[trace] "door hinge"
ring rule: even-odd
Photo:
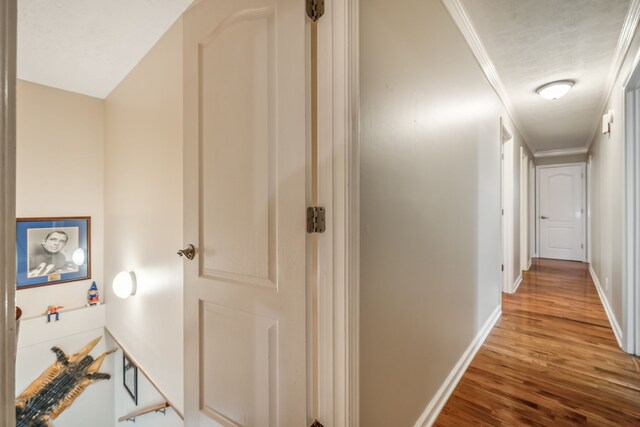
[[[319,420],[314,420],[313,424],[309,427],[323,427],[325,426],[318,421]]]
[[[581,248],[584,249],[584,244],[581,244]]]
[[[321,207],[307,207],[307,233],[323,233],[325,230],[325,208]]]
[[[502,263],[501,267],[501,271],[504,272],[504,266]]]
[[[325,10],[325,4],[324,0],[306,0],[306,11],[307,15],[313,22],[317,22],[324,14]]]

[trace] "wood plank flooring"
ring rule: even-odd
[[[581,425],[604,426],[640,426],[640,360],[625,353],[619,348],[589,273],[587,264],[552,260],[535,260],[531,269],[523,275],[523,282],[515,294],[503,296],[503,314],[470,365],[436,422],[436,426],[465,426],[480,425],[503,426],[566,426]]]

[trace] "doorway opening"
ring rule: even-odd
[[[538,257],[543,258],[586,262],[586,240],[585,201],[586,197],[585,162],[537,166],[537,201],[536,206],[537,237]]]

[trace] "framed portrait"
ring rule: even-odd
[[[91,223],[90,217],[63,217],[59,218],[17,218],[16,235],[17,265],[16,285],[18,290],[22,289],[56,284],[66,282],[89,279],[91,275],[90,235]]]
[[[123,353],[123,383],[125,388],[137,406],[138,400],[137,392],[138,390],[138,369],[136,365],[129,359],[125,353]]]

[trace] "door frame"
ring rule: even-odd
[[[520,147],[520,271],[527,271],[529,268],[530,255],[529,250],[529,168],[529,157],[524,148],[525,147]]]
[[[318,170],[317,195],[319,205],[326,208],[326,231],[318,236],[318,270],[324,273],[318,275],[318,413],[318,420],[326,426],[343,427],[357,427],[359,423],[359,219],[359,36],[359,0],[325,0],[325,15],[318,20],[317,32],[318,94],[317,98],[318,118]]]
[[[587,255],[587,216],[586,181],[586,162],[576,162],[572,163],[564,163],[544,165],[540,165],[536,166],[536,213],[535,217],[536,229],[536,238],[537,256],[541,258],[540,237],[540,171],[543,169],[548,169],[560,167],[577,166],[582,166],[583,176],[581,189],[582,195],[583,214],[582,217],[582,229],[584,245],[581,262],[587,262],[586,253]]]
[[[502,242],[501,246],[502,250],[502,292],[507,293],[513,293],[515,286],[514,255],[515,244],[514,227],[514,144],[513,133],[509,131],[502,117],[500,120],[500,141],[501,163],[501,238]]]
[[[593,170],[592,172],[593,165],[592,156],[590,153],[587,160],[586,169],[586,183],[587,189],[586,214],[587,224],[586,247],[587,254],[586,255],[587,261],[590,265],[592,262],[592,198],[593,198],[592,194],[593,188],[592,190]]]
[[[536,204],[535,200],[536,188],[536,178],[535,165],[533,159],[530,158],[528,167],[529,169],[529,204],[528,208],[529,232],[528,238],[529,242],[529,253],[528,266],[527,270],[532,266],[532,258],[537,257],[537,251],[535,235],[536,229],[535,219],[536,213]]]
[[[0,113],[0,190],[0,255],[0,400],[0,425],[15,426],[15,362],[16,340],[15,303],[15,249],[16,161],[16,49],[17,8],[16,0],[0,0],[0,76],[2,83]]]
[[[623,244],[623,301],[622,346],[623,350],[631,354],[640,355],[640,315],[638,311],[640,307],[640,267],[638,263],[640,259],[640,94],[640,55],[637,56],[623,87],[623,112],[622,116],[624,133],[623,142],[623,222],[622,226]]]

